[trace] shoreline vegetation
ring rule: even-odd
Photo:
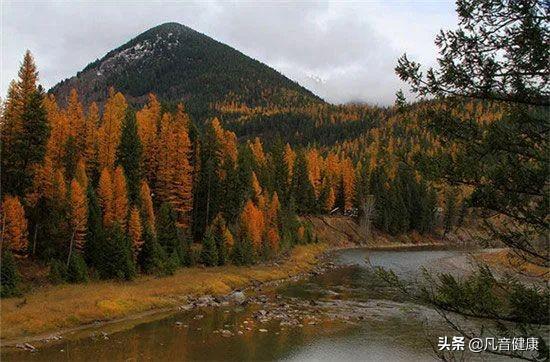
[[[132,281],[121,282],[113,281],[95,281],[84,284],[67,284],[44,287],[31,294],[16,298],[3,299],[2,307],[1,345],[8,346],[49,332],[56,334],[68,329],[96,322],[107,322],[154,310],[165,310],[175,308],[184,303],[189,296],[201,296],[205,295],[222,296],[256,283],[262,283],[286,279],[308,271],[316,265],[318,257],[330,247],[325,243],[295,246],[283,262],[252,266],[227,266],[208,268],[195,267],[178,270],[174,275],[163,277],[142,276]]]
[[[317,244],[299,245],[290,250],[287,256],[279,260],[253,266],[239,266],[229,265],[211,268],[197,267],[179,269],[174,275],[162,277],[142,276],[132,281],[91,281],[85,284],[68,284],[43,286],[21,297],[2,299],[0,346],[10,348],[22,343],[50,341],[57,336],[81,330],[95,329],[120,322],[133,321],[142,322],[148,318],[174,312],[191,297],[199,297],[209,295],[216,297],[226,296],[236,290],[242,290],[253,285],[286,280],[310,272],[328,253],[337,249],[363,247],[374,249],[395,249],[442,246],[447,245],[444,240],[432,238],[424,242],[412,243],[401,238],[390,238],[377,233],[373,237],[374,241],[361,246],[356,223],[350,217],[337,216],[333,217],[307,217],[313,223],[315,232],[321,242]],[[330,228],[322,228],[321,224],[330,225]]]

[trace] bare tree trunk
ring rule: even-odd
[[[4,240],[5,223],[6,215],[5,217],[5,212],[3,212],[2,219],[2,232],[0,240],[0,261],[1,259],[1,258],[3,250]]]
[[[37,238],[37,231],[39,226],[38,222],[35,226],[34,230],[33,243],[32,255],[34,255],[35,254]]]
[[[367,195],[366,199],[363,205],[363,216],[361,219],[362,228],[364,233],[364,237],[365,243],[369,242],[371,238],[371,230],[372,220],[375,214],[375,207],[374,209],[375,200],[374,195]]]
[[[207,198],[206,211],[205,215],[206,214],[205,226],[207,229],[208,225],[209,217],[210,199],[211,178],[211,173],[209,171],[208,179]]]
[[[70,247],[67,262],[67,267],[68,267],[70,263],[70,259],[72,254],[73,244],[76,231],[76,227],[73,231],[71,238],[70,245]]]

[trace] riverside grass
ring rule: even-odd
[[[296,246],[292,250],[288,258],[277,265],[259,265],[248,267],[227,266],[208,268],[197,267],[180,269],[172,276],[159,278],[150,276],[142,276],[131,282],[95,281],[84,284],[68,284],[42,287],[34,292],[19,298],[2,299],[1,312],[0,337],[3,341],[57,331],[91,323],[95,321],[109,321],[156,309],[174,307],[182,303],[190,295],[224,295],[236,288],[245,287],[254,281],[267,282],[283,279],[308,271],[316,264],[318,256],[328,249],[328,244],[322,243]]]

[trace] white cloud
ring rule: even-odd
[[[28,48],[34,53],[44,86],[48,88],[65,78],[72,76],[90,62],[152,26],[171,21],[179,22],[229,45],[256,59],[266,63],[331,102],[361,101],[384,104],[391,103],[398,88],[406,88],[398,79],[393,70],[398,56],[406,52],[422,62],[430,64],[437,54],[432,41],[440,28],[454,28],[456,21],[452,3],[432,1],[410,2],[405,1],[325,2],[257,2],[122,2],[118,4],[103,2],[31,2],[21,3],[2,1],[2,94],[5,94],[9,81],[15,76],[24,51]]]

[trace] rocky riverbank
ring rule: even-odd
[[[201,304],[200,298],[229,295],[232,291],[268,282],[287,280],[311,271],[318,262],[318,258],[330,248],[325,244],[313,244],[295,247],[286,259],[279,262],[251,267],[239,267],[231,266],[211,268],[191,268],[179,270],[175,275],[163,278],[141,277],[132,282],[91,282],[86,284],[47,286],[21,298],[10,298],[2,301],[1,319],[2,325],[0,342],[2,346],[11,346],[32,341],[49,340],[52,334],[61,335],[118,321],[134,320],[154,314],[173,311],[185,304],[193,303],[192,298],[199,298],[194,302]]]

